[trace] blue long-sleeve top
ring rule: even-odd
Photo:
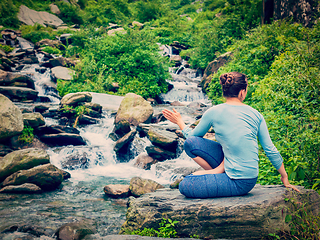
[[[259,158],[258,153],[258,147],[257,136],[267,156],[273,165],[277,170],[281,167],[283,160],[280,154],[272,142],[270,138],[266,123],[262,115],[255,109],[247,105],[232,105],[225,103],[219,105],[213,106],[204,113],[198,125],[193,130],[188,126],[184,128],[182,132],[186,138],[192,136],[198,136],[202,137],[206,134],[210,127],[214,128],[216,140],[222,145],[225,159],[224,165],[226,174],[233,179],[238,179],[253,178],[257,177],[259,172],[258,165]]]

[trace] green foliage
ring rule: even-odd
[[[61,53],[62,52],[58,49],[54,47],[49,46],[45,46],[43,50],[41,50],[50,54],[60,55]]]
[[[0,3],[0,25],[13,28],[18,28],[20,23],[17,17],[17,14],[19,10],[18,7],[15,6],[12,0],[1,0]]]
[[[249,84],[248,93],[245,101],[250,104],[251,102],[251,94],[254,92],[258,82],[265,77],[269,70],[271,65],[276,57],[287,48],[289,44],[299,41],[305,36],[307,30],[298,24],[290,24],[286,22],[276,22],[270,25],[265,25],[252,30],[243,39],[236,42],[225,50],[233,52],[233,58],[228,64],[220,68],[216,74],[214,75],[209,87],[209,97],[212,98],[215,104],[223,102],[221,87],[219,83],[219,77],[222,73],[236,71],[246,74],[248,78]]]
[[[10,46],[6,45],[4,45],[0,44],[0,49],[7,53],[11,52],[11,50],[12,52],[14,48]]]
[[[34,43],[35,43],[43,39],[49,39],[54,40],[55,38],[55,34],[52,28],[48,27],[43,27],[42,25],[38,24],[34,24],[33,26],[25,25],[21,25],[20,28],[22,37]]]
[[[108,23],[116,23],[121,24],[126,23],[128,19],[131,15],[131,11],[129,10],[128,1],[126,0],[113,0],[109,1],[105,0],[99,0],[97,1],[93,0],[89,0],[86,5],[85,10],[83,17],[85,24],[91,24],[97,26],[107,26]]]
[[[142,230],[137,230],[130,232],[126,232],[125,234],[133,235],[148,236],[154,237],[169,238],[175,238],[177,237],[177,233],[175,229],[175,225],[179,222],[178,221],[174,221],[170,219],[167,219],[163,218],[159,224],[159,226],[158,230],[156,230],[152,228],[145,228]]]
[[[80,14],[81,10],[78,6],[64,2],[65,1],[61,1],[54,3],[58,6],[61,13],[59,14],[59,18],[65,22],[63,23],[70,24],[83,24],[83,20],[81,15]]]
[[[118,34],[111,37],[106,35],[99,38],[91,39],[86,43],[86,46],[81,55],[81,64],[77,65],[76,69],[79,73],[75,78],[73,85],[77,86],[77,84],[85,88],[93,88],[97,90],[96,86],[99,87],[99,92],[106,92],[110,91],[112,82],[120,83],[119,94],[125,94],[129,92],[134,92],[144,97],[154,97],[167,90],[167,84],[165,80],[169,75],[168,74],[164,61],[158,53],[158,46],[156,45],[154,35],[148,32],[132,30],[128,30],[127,34]],[[86,86],[82,85],[86,82]]]
[[[25,144],[29,144],[33,142],[34,136],[33,131],[35,130],[30,126],[24,126],[24,128],[22,132],[19,136],[18,139],[21,143]]]

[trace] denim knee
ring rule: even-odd
[[[194,136],[190,136],[192,137],[189,137],[185,140],[184,145],[184,149],[186,153],[189,157],[193,158],[198,157],[191,152],[194,148],[196,140],[199,137]]]

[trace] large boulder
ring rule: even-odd
[[[153,113],[153,109],[150,103],[137,94],[132,93],[128,93],[122,101],[118,110],[117,113],[115,120],[115,124],[122,120],[127,120],[131,124],[136,126],[141,123],[150,123],[152,118]]]
[[[38,12],[34,10],[30,9],[24,5],[21,5],[19,10],[18,17],[19,20],[27,25],[33,25],[37,23],[43,26],[49,26],[57,28],[59,26],[63,24],[62,20],[56,16],[47,12]]]
[[[135,130],[133,130],[131,131],[118,140],[117,141],[114,147],[114,151],[117,152],[121,151],[124,148],[130,144],[134,138],[134,135],[135,137],[137,131]]]
[[[88,235],[96,233],[96,229],[94,221],[90,219],[85,219],[77,222],[68,223],[63,225],[57,230],[55,234],[58,240],[78,240],[83,239]]]
[[[163,161],[168,159],[172,159],[176,157],[176,153],[168,150],[166,150],[162,148],[155,146],[151,145],[153,146],[147,146],[146,149],[145,149],[149,156],[159,161]]]
[[[42,191],[41,188],[34,184],[30,183],[23,183],[25,184],[14,186],[16,185],[10,185],[5,187],[1,189],[0,188],[0,193],[29,193],[27,194],[34,193],[38,193]]]
[[[30,88],[34,90],[35,89],[35,85],[33,79],[30,77],[25,75],[8,72],[1,70],[0,71],[0,85],[5,86],[18,86]]]
[[[55,78],[65,80],[72,80],[73,76],[75,73],[75,71],[71,69],[64,67],[60,66],[56,66],[51,69],[52,73],[55,77]]]
[[[195,234],[201,238],[216,239],[259,239],[271,233],[275,233],[280,230],[290,230],[289,223],[285,221],[287,214],[289,216],[292,203],[286,199],[290,199],[296,203],[305,203],[305,205],[300,205],[307,211],[313,212],[315,216],[319,215],[320,197],[316,191],[299,187],[301,193],[297,193],[282,186],[266,186],[256,185],[249,194],[242,196],[223,198],[201,199],[190,199],[180,194],[179,190],[161,189],[155,192],[146,194],[138,198],[131,198],[129,201],[129,207],[126,216],[126,220],[122,227],[121,232],[130,231],[146,228],[156,228],[163,218],[168,218],[174,221],[178,221],[176,228],[179,237],[186,237]]]
[[[91,102],[92,98],[92,95],[90,93],[86,92],[80,92],[76,93],[70,93],[64,96],[61,100],[60,104],[63,105],[75,106],[79,104],[80,103]]]
[[[221,55],[211,62],[209,63],[204,72],[204,74],[200,83],[200,85],[203,91],[206,92],[209,85],[212,79],[213,74],[215,74],[221,66],[225,65],[227,62],[231,60],[232,54],[231,52],[228,52],[222,55]]]
[[[43,165],[37,166],[27,170],[21,170],[17,172],[14,173],[5,179],[2,184],[3,186],[14,185],[21,185],[25,183],[31,183],[36,185],[42,189],[44,191],[48,191],[56,189],[62,182],[64,179],[64,175],[62,171],[53,165],[49,163]]]
[[[60,133],[56,134],[46,134],[39,136],[40,140],[47,144],[54,146],[58,146],[75,145],[86,145],[86,143],[80,135],[71,133]]]
[[[158,189],[164,188],[162,185],[150,179],[144,179],[139,177],[135,177],[130,180],[130,184],[129,188],[132,195],[136,197],[139,197],[144,194],[156,191]]]
[[[155,145],[167,150],[169,150],[173,152],[176,152],[176,148],[178,143],[178,136],[174,133],[166,130],[166,129],[159,127],[155,127],[153,126],[149,128],[148,135],[149,140]]]
[[[36,99],[38,95],[38,91],[29,88],[21,87],[14,87],[4,86],[0,86],[0,93],[4,95],[13,100],[36,100]]]
[[[109,184],[104,187],[104,191],[107,196],[114,198],[124,198],[128,197],[130,192],[129,189],[129,185],[117,184]]]
[[[45,122],[43,117],[39,112],[36,112],[32,113],[24,113],[23,116],[24,125],[28,125],[34,128],[45,125]]]
[[[42,149],[28,148],[29,149],[24,149],[16,151],[14,151],[6,155],[0,162],[0,182],[1,182],[6,178],[15,172],[19,171],[20,170],[24,170],[29,169],[42,164],[46,164],[50,162],[50,158],[46,151]]]
[[[1,94],[0,95],[0,140],[16,135],[17,135],[22,132],[22,131],[24,127],[23,119],[21,110],[11,102],[8,98]]]

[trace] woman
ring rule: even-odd
[[[180,192],[187,197],[196,198],[204,198],[237,196],[246,194],[255,186],[258,175],[258,148],[257,137],[271,162],[281,175],[281,180],[286,187],[299,191],[296,187],[290,184],[283,163],[283,159],[271,141],[265,121],[263,117],[258,111],[243,103],[247,93],[247,87],[248,83],[245,75],[237,72],[232,72],[220,75],[220,82],[226,102],[212,107],[204,113],[199,124],[193,130],[186,126],[179,113],[173,108],[173,112],[166,109],[162,111],[166,119],[178,125],[186,138],[184,148],[187,154],[204,169],[185,177],[179,185]],[[217,142],[203,138],[211,126],[214,129]]]

